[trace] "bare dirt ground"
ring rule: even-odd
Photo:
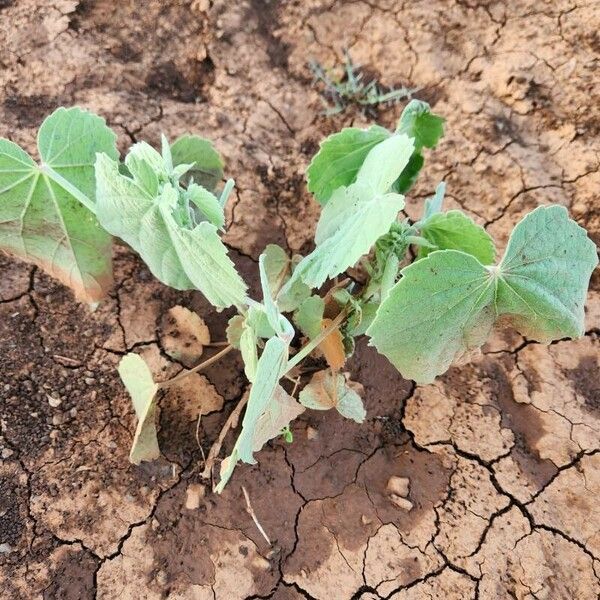
[[[600,277],[593,278],[585,338],[542,347],[509,332],[496,336],[470,364],[453,368],[433,385],[415,388],[362,342],[351,364],[352,377],[364,385],[368,421],[361,427],[334,414],[305,414],[294,426],[294,444],[274,443],[260,453],[258,467],[240,467],[221,498],[207,493],[196,510],[185,508],[189,493],[199,481],[200,454],[194,433],[198,414],[203,413],[199,437],[206,450],[247,386],[237,358],[213,367],[161,399],[160,437],[164,460],[132,467],[126,458],[135,425],[132,408],[114,369],[121,355],[132,348],[144,355],[161,378],[183,368],[164,353],[165,312],[179,303],[200,313],[215,339],[222,339],[227,316],[214,313],[199,294],[174,292],[157,283],[134,254],[119,245],[115,249],[116,285],[109,299],[93,314],[73,301],[71,294],[33,267],[3,257],[0,281],[0,599],[159,599],[447,599],[594,600],[600,594]],[[320,139],[345,125],[366,123],[356,110],[326,119],[305,63],[313,57],[328,65],[339,62],[344,46],[387,85],[420,86],[420,96],[447,118],[447,137],[428,157],[424,174],[407,204],[411,215],[442,178],[448,182],[449,205],[462,207],[495,236],[502,247],[513,224],[539,203],[561,202],[600,243],[600,153],[600,6],[582,0],[528,1],[268,1],[1,0],[0,5],[0,133],[34,151],[36,130],[43,117],[60,104],[79,104],[101,113],[119,134],[121,148],[140,138],[156,144],[162,131],[172,138],[188,130],[212,138],[227,160],[227,172],[238,184],[227,241],[244,276],[256,285],[256,257],[266,242],[275,242],[299,251],[308,249],[319,210],[304,188],[303,172]],[[385,488],[390,476],[409,477],[411,512],[392,504]],[[245,510],[241,484],[247,488],[259,520],[275,543],[269,548]],[[378,111],[382,124],[393,125],[402,106]]]

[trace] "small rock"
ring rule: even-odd
[[[199,508],[201,499],[205,496],[205,487],[200,484],[194,483],[187,486],[185,508],[188,510],[195,510]]]
[[[51,395],[47,395],[48,402],[49,404],[52,408],[56,408],[61,405],[62,401],[60,398],[55,397]]]
[[[393,476],[388,480],[387,487],[387,491],[391,493],[399,496],[405,498],[409,495],[409,486],[410,482],[408,478],[395,476]]]
[[[0,545],[0,554],[6,554],[12,552],[13,548],[7,543],[3,543],[1,544]]]
[[[363,526],[366,526],[371,524],[372,523],[372,519],[368,518],[367,516],[363,514],[361,517],[361,522]]]
[[[402,510],[407,512],[412,511],[413,505],[408,499],[404,498],[392,493],[389,497],[392,503]]]
[[[314,440],[318,438],[318,431],[309,425],[306,430],[306,435],[308,440]]]
[[[256,555],[252,560],[251,565],[257,569],[260,570],[267,571],[269,570],[271,565],[267,559],[259,555]]]
[[[162,570],[158,571],[155,577],[156,582],[160,585],[162,586],[166,585],[168,580],[166,572]]]
[[[54,414],[52,418],[52,425],[56,427],[61,425],[65,422],[65,418],[63,414]]]
[[[153,531],[157,531],[158,530],[160,526],[160,522],[155,518],[153,518],[151,522],[151,527]]]
[[[1,455],[2,459],[6,459],[13,455],[14,451],[8,448],[4,448],[2,451]]]
[[[85,384],[88,385],[92,385],[95,383],[95,379],[91,377],[85,377],[84,380]]]

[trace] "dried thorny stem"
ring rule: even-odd
[[[245,487],[241,486],[245,498],[246,504],[246,510],[253,520],[259,531],[270,547],[272,545],[271,541],[260,523],[255,513],[251,504],[249,495]]]

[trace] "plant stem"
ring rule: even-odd
[[[171,379],[158,383],[158,388],[163,389],[172,385],[184,379],[188,376],[209,367],[230,352],[234,347],[228,344],[224,349],[195,367],[179,374]]]
[[[234,429],[237,426],[241,412],[248,400],[248,393],[244,393],[238,404],[229,416],[222,428],[217,440],[213,444],[209,451],[208,456],[205,462],[203,471],[201,477],[205,479],[212,478],[213,465],[220,452],[223,442],[230,429]]]
[[[346,311],[342,311],[332,322],[332,323],[313,339],[311,340],[304,346],[288,361],[287,366],[286,373],[288,373],[307,356],[327,337],[335,330],[339,328],[346,316]]]

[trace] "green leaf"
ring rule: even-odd
[[[367,332],[373,344],[398,368],[402,375],[418,382],[428,382],[448,368],[453,360],[484,343],[497,317],[502,315],[523,334],[532,339],[543,342],[582,335],[584,330],[584,304],[589,278],[598,261],[595,246],[584,230],[568,217],[566,209],[560,206],[538,207],[514,228],[503,259],[498,267],[485,267],[472,255],[453,250],[437,251],[402,270],[402,277],[379,308],[377,315]]]
[[[312,253],[300,261],[291,278],[282,289],[281,294],[285,295],[299,279],[312,288],[318,288],[329,278],[336,276],[355,264],[359,258],[368,252],[379,237],[386,233],[404,205],[404,197],[393,193],[385,194],[381,192],[395,180],[407,163],[413,143],[404,136],[394,136],[381,144],[372,151],[379,160],[379,168],[376,160],[366,159],[357,176],[357,182],[347,187],[337,188],[323,209],[315,234],[316,248]],[[378,148],[386,146],[389,152],[382,153]]]
[[[359,394],[349,386],[343,374],[334,374],[330,371],[319,371],[313,375],[311,380],[300,393],[299,398],[301,404],[308,408],[319,410],[327,410],[334,408],[343,416],[359,423],[363,422],[366,416],[366,412]]]
[[[413,186],[424,164],[424,158],[419,151],[415,151],[410,158],[408,164],[394,183],[392,187],[393,191],[405,195]]]
[[[406,167],[415,149],[413,140],[404,134],[397,134],[388,138],[377,145],[369,152],[358,172],[356,179],[357,185],[366,185],[378,193],[388,192],[393,184]]]
[[[251,389],[246,410],[242,424],[242,431],[236,443],[240,459],[251,464],[255,463],[253,456],[256,424],[261,416],[267,411],[284,370],[287,364],[288,354],[288,344],[279,338],[275,337],[268,340],[258,362],[256,377]]]
[[[435,250],[453,249],[462,251],[475,257],[484,265],[493,264],[495,256],[495,247],[492,239],[486,231],[465,214],[458,210],[452,210],[445,213],[435,213],[425,220],[420,226],[421,236],[431,243],[433,247],[421,245],[419,249],[419,258],[423,258]]]
[[[378,238],[386,232],[404,206],[404,197],[393,193],[380,195],[358,184],[354,184],[348,188],[339,188],[324,209],[317,228],[316,238],[317,248],[299,263],[290,282],[293,282],[299,278],[312,288],[318,288],[328,279],[336,276],[355,264],[362,255],[367,254]],[[284,289],[290,286],[289,281]]]
[[[220,493],[231,476],[236,465],[239,460],[252,464],[256,462],[254,458],[256,430],[257,424],[262,415],[269,410],[278,386],[279,381],[286,367],[288,358],[288,344],[276,336],[268,340],[258,362],[255,379],[250,392],[247,406],[242,425],[242,430],[237,440],[231,455],[223,462],[220,473],[221,478],[215,490]]]
[[[401,114],[396,131],[399,133],[404,133],[415,139],[415,148],[418,152],[422,147],[433,148],[437,145],[439,140],[444,134],[444,119],[432,113],[428,103],[416,99],[410,101]]]
[[[546,207],[539,207],[525,217],[513,230],[503,258],[497,270],[498,281],[495,301],[499,315],[506,315],[517,330],[528,338],[545,343],[566,337],[577,338],[584,334],[584,307],[588,284],[592,272],[598,263],[596,245],[588,238],[585,230],[568,217],[568,211],[562,206],[554,205]]]
[[[371,149],[391,135],[388,130],[376,125],[367,129],[345,128],[341,131],[330,136],[320,143],[320,149],[314,157],[307,169],[307,176],[308,188],[315,196],[319,203],[326,204],[335,190],[343,186],[348,186],[354,182],[359,170]]]
[[[311,296],[302,303],[294,315],[294,321],[303,334],[312,340],[321,333],[322,327],[322,323],[325,306],[324,300],[318,296]]]
[[[186,194],[190,200],[199,210],[205,218],[219,229],[223,229],[225,222],[224,210],[217,197],[205,188],[192,182],[188,187]]]
[[[453,361],[471,348],[480,346],[488,336],[495,318],[491,305],[494,297],[494,283],[485,267],[472,256],[453,250],[433,252],[427,258],[412,264],[402,270],[402,277],[379,307],[376,318],[367,331],[373,345],[395,365],[404,377],[412,379],[420,383],[432,381],[437,375],[445,371]]]
[[[217,185],[223,176],[223,163],[220,155],[209,140],[193,135],[184,135],[177,139],[171,146],[172,161],[175,166],[182,164],[193,164],[193,166],[187,173],[184,179],[187,183],[191,179],[205,188],[210,191],[214,191]]]
[[[171,183],[164,183],[159,196],[151,196],[136,180],[119,174],[117,163],[101,153],[96,160],[97,196],[97,214],[100,222],[106,230],[122,239],[138,252],[156,277],[165,284],[180,290],[199,289],[216,308],[225,308],[232,305],[241,306],[246,302],[246,285],[238,274],[213,224],[205,221],[194,226],[184,227],[177,221],[190,216],[181,206],[182,190],[176,190]]]
[[[122,358],[118,367],[119,374],[132,399],[138,422],[129,458],[132,463],[137,465],[144,461],[151,461],[160,457],[156,427],[156,404],[155,400],[158,387],[154,380],[151,372],[143,358],[134,353],[129,353]]]
[[[103,297],[112,283],[111,250],[111,238],[100,226],[93,213],[95,196],[94,162],[96,152],[104,152],[117,159],[116,136],[106,125],[104,119],[78,108],[59,108],[44,121],[38,133],[38,145],[41,167],[17,145],[7,140],[0,140],[0,248],[22,259],[35,264],[72,289],[79,300],[95,303]]]
[[[264,266],[270,290],[276,295],[283,284],[291,274],[291,260],[283,248],[276,244],[268,244],[264,251]]]

